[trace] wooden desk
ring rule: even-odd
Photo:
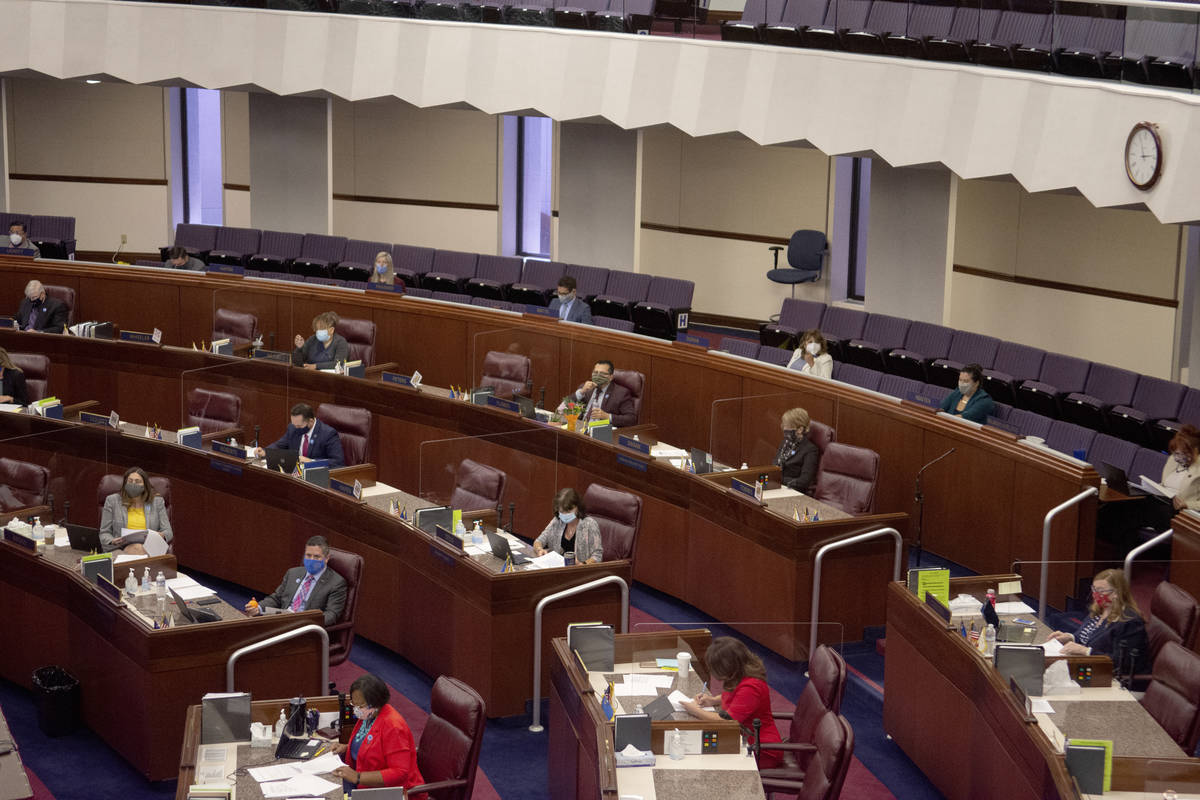
[[[0,800],[23,800],[34,795],[7,722],[0,711],[0,742],[10,743],[11,747],[8,752],[0,756]]]

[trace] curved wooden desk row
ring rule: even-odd
[[[318,612],[310,612],[151,630],[130,610],[117,604],[84,581],[79,573],[43,555],[34,555],[8,542],[0,543],[0,607],[4,608],[6,646],[0,656],[0,675],[27,688],[34,670],[51,664],[63,667],[80,681],[83,721],[150,780],[163,780],[176,775],[186,709],[206,692],[225,692],[226,661],[237,648],[321,619]],[[236,688],[263,696],[284,691],[320,693],[320,650],[316,636],[302,636],[238,661]],[[164,571],[173,577],[173,559],[155,559],[156,563],[172,562]],[[87,458],[79,458],[73,465],[86,470]]]
[[[284,347],[296,332],[307,333],[314,314],[331,308],[344,316],[371,319],[377,324],[377,360],[398,362],[402,371],[420,370],[431,385],[470,385],[478,379],[486,350],[505,349],[531,356],[535,394],[544,387],[548,405],[584,380],[596,358],[611,358],[619,367],[641,371],[647,379],[641,421],[655,424],[663,442],[707,448],[726,463],[768,463],[778,446],[780,413],[799,404],[836,429],[838,441],[869,447],[881,454],[877,509],[914,513],[913,488],[919,467],[953,447],[958,452],[924,474],[924,547],[979,572],[1009,571],[1014,561],[1040,560],[1042,519],[1048,510],[1100,480],[1093,470],[1017,442],[1010,434],[976,429],[883,396],[763,364],[705,351],[694,346],[550,320],[384,294],[237,277],[0,257],[0,287],[15,305],[29,278],[71,286],[77,290],[76,319],[112,319],[124,328],[147,331],[159,326],[167,343],[189,345],[211,336],[212,311],[219,306],[257,314],[262,331],[276,334],[277,347]],[[156,392],[127,391],[97,362],[90,374],[70,387],[71,396],[94,397],[132,419],[151,418],[162,403]],[[1091,562],[1096,502],[1089,500],[1055,518],[1051,557],[1055,562]],[[1075,569],[1068,565],[1051,569],[1050,602],[1058,606],[1091,564]],[[168,392],[173,377],[158,368],[161,358],[146,356],[145,373],[157,372],[156,389]],[[677,596],[680,581],[647,577],[648,582]],[[1037,585],[1036,565],[1023,570],[1030,585]],[[311,384],[294,375],[287,380],[299,390]],[[337,394],[353,404],[357,392],[348,389]]]

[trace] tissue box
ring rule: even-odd
[[[258,722],[253,722],[250,727],[251,729],[251,748],[268,748],[273,746],[273,730],[271,727]]]

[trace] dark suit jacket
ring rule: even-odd
[[[0,376],[0,395],[12,396],[11,402],[21,405],[25,405],[29,403],[24,373],[18,369],[2,369],[2,376]]]
[[[333,369],[338,361],[343,362],[349,360],[349,346],[347,340],[339,334],[334,333],[330,338],[327,348],[316,338],[315,334],[309,336],[302,347],[293,350],[293,365],[300,366],[309,363],[314,364],[317,369]]]
[[[820,459],[819,448],[806,436],[790,441],[785,440],[781,445],[774,462],[781,467],[781,483],[788,488],[810,495],[814,487]]]
[[[347,584],[343,577],[327,565],[325,569],[310,592],[305,610],[320,610],[324,612],[324,625],[329,626],[338,622],[345,605],[347,590]],[[262,604],[282,609],[289,608],[307,573],[304,566],[290,568],[286,573],[280,585],[273,594],[263,598]]]
[[[48,295],[38,307],[39,313],[34,326],[35,330],[50,333],[63,333],[67,321],[68,313],[65,303]],[[16,318],[20,328],[24,330],[34,304],[27,298],[23,298]]]
[[[577,297],[568,310],[568,315],[566,321],[576,322],[586,324],[592,324],[592,317],[589,305],[581,299]],[[554,297],[550,302],[548,307],[557,317],[561,306],[561,302],[558,297]]]
[[[987,417],[994,414],[995,403],[983,389],[979,388],[971,397],[961,414],[964,419],[982,424],[987,423]],[[942,401],[941,410],[954,415],[958,415],[956,408],[962,396],[956,388]]]
[[[335,468],[345,466],[343,451],[338,433],[331,427],[318,421],[314,426],[312,435],[310,439],[308,457],[312,459],[328,459],[330,468]],[[300,451],[305,429],[293,427],[290,423],[287,430],[280,439],[270,445],[269,448]]]
[[[634,402],[632,394],[622,385],[612,382],[608,387],[608,391],[601,404],[601,409],[610,414],[612,427],[624,427],[636,425],[638,421],[634,408]],[[579,401],[586,406],[591,397],[591,392],[584,394]],[[576,393],[577,397],[582,389],[582,384]]]
[[[1128,674],[1132,662],[1135,674],[1150,672],[1148,639],[1143,619],[1133,612],[1127,612],[1127,616],[1119,621],[1107,624],[1092,634],[1091,638],[1086,644],[1095,655],[1107,655],[1114,660],[1114,668],[1124,674]],[[1138,651],[1134,657],[1133,650]]]

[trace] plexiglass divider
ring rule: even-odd
[[[743,464],[751,467],[772,465],[783,439],[782,420],[783,413],[794,408],[803,408],[812,395],[800,392],[781,392],[769,394],[719,399],[712,403],[710,436],[707,448],[713,459],[715,468],[727,467],[738,468]]]

